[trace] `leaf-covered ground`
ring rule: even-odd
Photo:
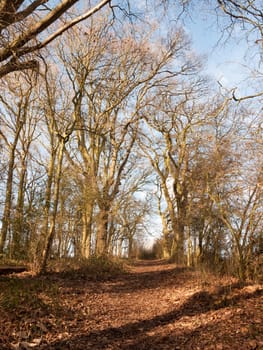
[[[92,278],[83,271],[68,275],[55,274],[41,277],[32,277],[26,273],[10,277],[0,277],[0,349],[94,349],[134,349],[138,350],[189,349],[236,349],[240,350],[253,349],[263,349],[263,285],[242,285],[228,278],[217,278],[207,273],[202,273],[183,268],[179,268],[161,261],[151,261],[149,262],[138,262],[129,268],[127,273],[122,273],[114,277],[102,276],[97,280]]]

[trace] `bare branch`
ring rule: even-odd
[[[0,32],[5,28],[6,28],[10,25],[23,20],[34,12],[35,9],[39,6],[46,3],[49,0],[36,0],[25,9],[24,10],[20,12],[16,12],[18,8],[24,1],[25,0],[21,1],[17,1],[17,6],[10,6],[11,1],[7,2],[9,7],[1,8],[0,9]]]
[[[236,91],[233,91],[232,96],[234,101],[239,102],[249,99],[257,98],[258,97],[263,96],[263,91],[256,94],[244,96],[245,97],[239,97],[241,98],[236,97],[235,92]]]
[[[79,16],[70,22],[66,24],[62,27],[57,30],[56,32],[51,35],[44,41],[39,45],[35,48],[38,49],[42,48],[46,46],[55,39],[62,34],[67,30],[77,24],[86,19],[87,19],[93,15],[101,9],[108,4],[110,4],[111,0],[104,0],[99,3],[99,4],[95,6],[91,9],[82,15]]]
[[[0,50],[0,62],[5,64],[0,68],[0,78],[13,71],[27,69],[32,66],[36,69],[36,61],[29,60],[27,63],[18,61],[19,58],[28,54],[29,53],[33,53],[46,46],[70,28],[93,15],[105,6],[110,3],[110,0],[103,0],[83,14],[79,16],[62,26],[52,34],[45,38],[41,42],[36,45],[26,45],[47,29],[70,8],[80,0],[63,0],[57,5],[45,16],[38,21],[34,22],[31,26],[27,27],[24,32],[20,31],[18,36],[8,43],[8,45],[3,44]],[[48,0],[36,0],[23,10],[17,13],[18,9],[24,1],[11,1],[7,2],[2,0],[0,3],[0,31],[15,23],[20,22],[20,23],[27,17],[33,14],[38,7],[45,4]],[[8,62],[4,63],[7,59],[11,60]]]
[[[38,69],[39,65],[38,61],[33,59],[25,62],[13,61],[11,61],[5,65],[1,67],[0,68],[0,78],[12,72],[17,71],[21,71],[29,69],[35,70],[33,69]]]

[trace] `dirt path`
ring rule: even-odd
[[[37,282],[43,287],[39,289],[38,298],[42,303],[39,307],[23,310],[17,309],[14,316],[6,311],[0,315],[0,349],[28,349],[32,347],[39,349],[114,349],[158,350],[167,349],[236,349],[240,350],[253,349],[263,349],[263,286],[241,286],[233,281],[214,278],[210,275],[202,274],[182,268],[176,268],[161,261],[139,262],[130,268],[128,273],[113,279],[104,281],[91,281],[80,275],[70,279],[52,278],[51,289],[44,288],[50,280],[41,279]],[[52,295],[56,295],[56,303],[52,300]]]

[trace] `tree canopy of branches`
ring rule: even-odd
[[[34,262],[38,272],[45,272],[52,258],[67,258],[86,259],[93,255],[104,256],[135,257],[139,244],[151,231],[159,238],[155,246],[158,255],[189,266],[200,264],[236,274],[242,279],[258,276],[262,265],[263,239],[262,144],[262,115],[249,96],[243,99],[217,91],[215,82],[204,75],[201,61],[193,51],[180,21],[167,23],[160,28],[157,17],[149,18],[123,17],[123,21],[112,21],[116,8],[108,1],[100,1],[85,8],[82,1],[43,1],[2,1],[0,3],[0,73],[1,81],[0,110],[0,207],[1,219],[0,256]],[[261,14],[257,1],[218,1],[212,3],[230,19],[230,27],[236,24],[252,27],[259,36],[255,45],[261,45],[262,31]],[[26,70],[38,68],[38,80]],[[159,214],[161,225],[151,224]],[[109,12],[99,10],[109,6]]]
[[[246,37],[249,51],[252,51],[252,61],[258,60],[256,69],[252,72],[252,76],[259,78],[262,76],[261,65],[262,67],[263,38],[263,23],[262,2],[259,0],[217,0],[219,7],[218,15],[221,16],[223,13],[228,21],[223,22],[223,29],[227,31],[228,36],[232,36],[236,28],[241,29],[244,37]],[[242,97],[238,96],[233,91],[233,98],[236,102],[263,96],[263,92],[260,85],[260,88],[253,92]]]
[[[67,30],[78,23],[90,17],[111,2],[109,0],[99,1],[96,5],[92,6],[81,14],[73,17],[68,15],[67,11],[75,4],[82,1],[78,0],[73,0],[53,1],[51,5],[49,0],[36,0],[32,1],[22,0],[0,0],[0,43],[1,47],[0,52],[0,78],[11,72],[26,69],[34,69],[38,68],[38,62],[33,54],[39,52],[37,51],[46,46]],[[56,21],[57,27],[52,26]]]

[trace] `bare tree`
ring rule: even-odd
[[[239,277],[243,280],[248,277],[248,273],[249,265],[255,250],[255,246],[259,233],[262,229],[262,165],[262,161],[258,158],[262,152],[255,139],[249,137],[250,131],[246,128],[251,126],[251,121],[246,125],[245,121],[240,119],[241,112],[239,109],[238,124],[231,123],[230,126],[221,125],[221,135],[217,134],[214,150],[210,155],[210,169],[207,173],[207,191],[215,206],[217,212],[217,216],[228,231],[232,245],[232,249],[231,253],[233,260],[233,267],[237,268]],[[245,115],[247,120],[251,120],[252,114]],[[226,117],[230,120],[231,113],[228,112]],[[256,159],[255,163],[252,159]]]
[[[44,216],[42,227],[42,232],[36,248],[36,267],[41,273],[45,272],[48,259],[50,255],[53,242],[56,230],[56,224],[59,201],[61,177],[65,147],[74,129],[75,122],[74,115],[68,107],[68,99],[63,92],[62,82],[58,80],[58,76],[55,76],[54,72],[45,65],[42,84],[38,87],[42,90],[42,96],[39,101],[41,110],[43,115],[44,127],[43,131],[47,131],[47,135],[50,147],[46,150],[49,154],[49,158],[47,168],[47,180],[45,194],[45,202],[43,210]]]
[[[164,196],[167,207],[167,210],[160,210],[164,222],[165,236],[170,240],[170,233],[166,222],[168,219],[173,235],[173,242],[170,254],[174,255],[178,262],[182,263],[184,259],[184,250],[185,228],[189,203],[191,175],[193,166],[198,148],[193,136],[197,129],[209,122],[209,118],[216,113],[216,109],[211,111],[205,110],[204,106],[191,103],[191,89],[188,93],[182,94],[182,96],[163,92],[160,99],[155,98],[155,103],[151,102],[151,107],[145,110],[145,117],[147,124],[152,130],[152,134],[145,133],[141,146],[145,154],[149,159],[159,178],[161,192]],[[155,136],[155,143],[152,144],[151,139]],[[192,99],[195,95],[192,91]],[[166,241],[165,246],[170,245]],[[177,89],[179,84],[177,80]]]
[[[120,184],[137,138],[140,117],[138,113],[143,104],[146,91],[155,84],[160,84],[164,77],[172,74],[167,68],[167,64],[172,58],[181,43],[176,37],[165,46],[159,46],[160,50],[157,52],[155,47],[150,44],[151,33],[136,32],[136,39],[129,27],[118,37],[103,18],[100,23],[84,30],[74,31],[73,36],[68,38],[68,42],[72,41],[72,47],[69,51],[61,50],[61,56],[67,70],[75,95],[76,130],[79,154],[82,159],[82,164],[77,166],[81,169],[85,179],[86,185],[84,186],[87,197],[83,201],[88,212],[84,217],[86,222],[84,226],[90,231],[83,232],[83,237],[90,237],[91,222],[85,218],[96,219],[96,230],[97,254],[102,254],[107,251],[108,237],[107,231],[111,206],[120,188]],[[89,38],[83,46],[84,38]],[[96,216],[93,215],[96,207]]]
[[[18,78],[17,83],[9,82],[8,86],[9,91],[3,92],[0,98],[1,105],[2,105],[1,111],[2,119],[6,121],[3,124],[4,128],[0,131],[1,137],[4,141],[8,150],[8,167],[6,183],[4,211],[3,210],[0,247],[0,253],[2,254],[6,243],[7,235],[10,226],[13,192],[15,169],[18,164],[18,149],[20,146],[22,154],[21,161],[20,183],[18,191],[18,195],[16,213],[17,220],[21,222],[22,218],[23,204],[23,189],[25,182],[26,165],[25,163],[28,156],[30,146],[35,128],[32,124],[30,109],[32,105],[33,86]],[[12,239],[16,249],[21,229],[14,227],[13,238],[9,240],[9,244]],[[24,135],[28,130],[29,134],[29,138]],[[34,130],[29,131],[31,126]]]

